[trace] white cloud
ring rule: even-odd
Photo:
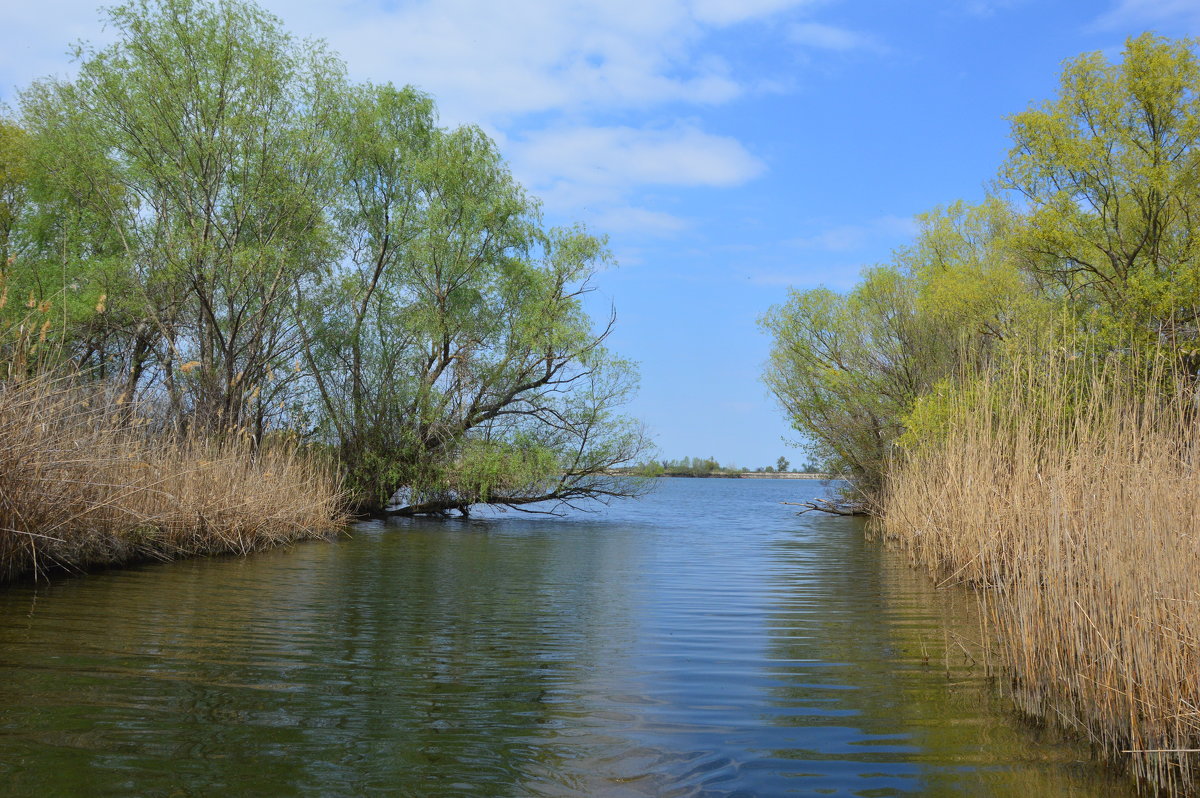
[[[646,129],[623,126],[587,126],[565,127],[530,132],[521,138],[510,140],[508,147],[515,175],[555,211],[582,216],[598,229],[616,232],[633,232],[667,235],[687,228],[687,220],[659,210],[630,206],[630,195],[644,188],[669,187],[730,187],[750,181],[763,172],[766,166],[735,139],[711,134],[689,125],[678,125],[663,129]]]
[[[832,51],[870,50],[878,51],[884,49],[873,37],[844,28],[813,22],[806,22],[793,25],[789,28],[789,38],[794,42],[803,46]]]
[[[300,35],[325,38],[347,60],[355,77],[416,85],[436,96],[448,122],[497,121],[516,115],[547,112],[641,109],[668,102],[711,104],[726,102],[744,92],[743,83],[704,44],[708,37],[729,25],[767,21],[786,12],[822,4],[822,0],[440,0],[339,0],[260,0],[283,19],[286,28]],[[13,85],[24,85],[37,76],[68,69],[67,47],[78,38],[105,41],[97,0],[43,0],[37,3],[8,2],[0,30],[0,96],[10,96]]]
[[[701,21],[719,25],[725,25],[739,22],[758,17],[766,16],[796,7],[816,5],[821,0],[693,0],[692,6],[696,17]]]
[[[640,233],[661,236],[677,233],[689,227],[688,221],[672,214],[635,207],[612,207],[592,215],[587,221],[596,230],[611,233]],[[620,262],[627,265],[634,261],[621,257]]]
[[[716,0],[575,0],[510,0],[500,3],[471,0],[412,0],[387,11],[370,11],[360,6],[328,23],[328,10],[310,0],[301,16],[327,20],[319,32],[344,54],[356,74],[414,84],[433,93],[452,121],[487,119],[538,112],[643,108],[666,102],[717,104],[738,96],[743,89],[721,60],[705,54],[699,43],[713,30],[737,22],[764,18],[805,0],[757,0],[738,4]],[[291,6],[288,17],[298,16]]]
[[[779,23],[779,33],[829,51],[873,47],[872,39],[841,28],[810,22],[789,27],[784,22],[829,0],[381,0],[258,0],[297,35],[325,38],[346,60],[353,78],[415,85],[435,96],[444,124],[477,123],[498,139],[516,174],[553,209],[583,209],[618,228],[670,233],[687,224],[677,216],[654,207],[635,207],[630,195],[642,186],[689,187],[739,185],[763,172],[766,166],[733,138],[711,134],[690,123],[651,129],[642,120],[678,113],[677,106],[714,106],[756,89],[761,75],[736,75],[710,44],[722,29],[735,25]],[[45,73],[70,71],[65,49],[77,38],[103,43],[107,39],[93,0],[43,0],[37,4],[11,3],[0,29],[0,99],[13,99],[11,89]]]
[[[558,128],[533,132],[512,145],[514,169],[533,186],[544,186],[560,180],[599,187],[651,185],[686,186],[729,186],[740,185],[763,172],[764,164],[748,152],[736,139],[707,133],[695,127],[685,125],[659,130],[623,126]]]
[[[1091,27],[1096,30],[1110,30],[1126,28],[1139,28],[1178,21],[1195,26],[1200,25],[1200,0],[1118,0],[1112,8],[1094,21]]]

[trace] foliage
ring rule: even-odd
[[[796,292],[763,320],[775,343],[765,380],[815,453],[851,477],[889,535],[940,577],[983,586],[1008,666],[1029,712],[1066,721],[1155,788],[1181,791],[1195,786],[1197,733],[1189,677],[1197,669],[1194,606],[1197,384],[1200,371],[1200,188],[1196,168],[1200,142],[1200,62],[1194,40],[1172,41],[1148,34],[1128,40],[1120,63],[1093,52],[1066,64],[1056,98],[1012,117],[1012,148],[996,186],[1007,193],[976,206],[957,203],[923,217],[918,239],[843,295],[824,289]]]
[[[317,45],[295,43],[276,19],[249,3],[210,4],[193,0],[135,0],[107,11],[118,41],[103,50],[78,48],[79,74],[73,81],[43,80],[22,93],[22,119],[32,138],[43,215],[65,214],[76,223],[60,229],[42,219],[33,220],[47,240],[35,269],[49,267],[53,252],[68,252],[58,265],[75,290],[97,284],[110,306],[97,334],[80,340],[79,365],[122,361],[128,398],[150,389],[165,390],[179,425],[191,422],[213,429],[252,425],[260,436],[274,408],[270,374],[285,374],[296,349],[286,305],[292,285],[321,269],[328,259],[322,201],[330,180],[328,149],[322,130],[341,77],[341,65]],[[178,368],[194,360],[198,365],[183,377]]]
[[[0,123],[0,276],[10,297],[29,297],[25,308],[0,303],[0,323],[22,332],[21,347],[8,342],[10,363],[36,339],[38,351],[99,378],[121,382],[121,402],[150,401],[166,427],[264,439],[273,430],[291,430],[339,454],[355,511],[380,512],[397,496],[406,512],[438,512],[482,502],[512,506],[637,494],[645,483],[607,473],[647,452],[646,436],[617,410],[636,387],[636,369],[604,349],[613,318],[595,328],[583,305],[594,274],[611,260],[604,240],[580,228],[546,229],[535,201],[513,180],[494,143],[477,127],[441,128],[431,99],[414,89],[349,83],[343,64],[318,42],[298,41],[259,6],[238,0],[130,0],[106,12],[116,42],[102,50],[79,46],[77,78],[40,80],[22,93],[19,120]],[[30,308],[46,316],[52,306],[53,324],[33,328],[23,322]]]
[[[1200,190],[1196,172],[1200,126],[1200,65],[1194,40],[1171,41],[1148,33],[1127,41],[1120,63],[1112,63],[1100,52],[1086,54],[1065,65],[1057,98],[1011,117],[1013,148],[1001,172],[1000,184],[1018,194],[1027,208],[1018,242],[1027,269],[1041,281],[1043,290],[1064,296],[1091,331],[1125,343],[1132,335],[1143,341],[1195,339],[1200,299],[1200,243],[1196,235]]]
[[[677,476],[700,477],[726,473],[734,473],[740,471],[736,466],[722,466],[714,457],[698,457],[694,458],[687,456],[680,459],[668,460],[662,460],[660,464],[664,476]]]
[[[761,323],[775,340],[765,379],[812,455],[834,472],[851,476],[866,495],[877,490],[892,447],[916,401],[941,380],[952,377],[964,363],[987,360],[998,342],[1032,318],[1037,302],[1009,256],[1006,237],[1011,210],[997,199],[976,208],[959,203],[925,216],[915,245],[895,253],[893,263],[866,270],[859,285],[844,296],[823,288],[792,292],[786,304],[771,309]]]
[[[408,512],[463,508],[480,499],[514,507],[549,499],[604,498],[616,486],[603,484],[602,473],[643,453],[646,443],[638,429],[612,415],[632,390],[636,377],[630,365],[609,355],[602,346],[612,322],[596,334],[581,304],[593,275],[609,258],[604,241],[580,229],[544,230],[535,204],[512,179],[493,143],[476,128],[440,129],[435,125],[431,100],[411,89],[365,86],[355,91],[336,131],[345,198],[338,215],[340,237],[351,244],[346,265],[313,289],[315,301],[298,303],[306,359],[319,397],[321,433],[339,442],[357,504],[367,511],[379,511],[400,490]],[[504,453],[514,472],[497,482],[468,479],[477,452]],[[548,464],[557,477],[517,478],[531,461]]]
[[[1193,40],[1172,41],[1148,34],[1128,40],[1120,63],[1111,63],[1100,53],[1087,54],[1065,65],[1057,98],[1012,117],[1013,148],[997,182],[1012,200],[992,197],[976,207],[959,202],[924,216],[915,244],[895,253],[891,263],[865,270],[862,282],[845,296],[823,289],[795,292],[762,320],[775,343],[765,379],[812,453],[853,478],[867,496],[877,492],[897,440],[913,447],[943,431],[947,403],[1017,356],[1066,350],[1082,365],[1149,342],[1171,345],[1186,370],[1198,367],[1196,339],[1200,336],[1200,253],[1197,233],[1200,193],[1195,167],[1200,126],[1200,65]]]
[[[1054,315],[1019,270],[1008,244],[1013,210],[995,198],[975,208],[960,202],[922,217],[920,233],[912,246],[896,252],[892,263],[865,270],[861,283],[844,296],[823,288],[791,292],[787,304],[773,308],[760,322],[775,340],[765,379],[813,457],[826,464],[825,470],[852,477],[867,499],[878,489],[891,451],[918,399],[941,381],[955,376],[965,364],[987,362],[1006,338],[1043,324]]]
[[[0,117],[0,274],[4,274],[16,255],[14,233],[28,196],[28,134],[17,125]]]

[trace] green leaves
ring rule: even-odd
[[[981,386],[1015,368],[1027,369],[1022,385],[1040,386],[1038,369],[1051,362],[1079,372],[1149,344],[1173,351],[1180,367],[1195,372],[1191,351],[1200,337],[1200,185],[1200,60],[1192,40],[1172,41],[1148,34],[1128,40],[1120,63],[1111,63],[1100,53],[1085,54],[1065,66],[1057,98],[1011,117],[1013,146],[998,181],[1013,201],[990,198],[978,206],[956,203],[921,217],[922,229],[913,245],[896,252],[890,264],[865,270],[861,284],[844,296],[820,290],[792,294],[787,305],[773,309],[763,322],[776,341],[765,380],[814,449],[856,478],[868,495],[879,487],[896,443],[912,451],[942,437],[953,414],[971,413]],[[1070,393],[1025,397],[1067,417],[1074,411]],[[1057,384],[1085,384],[1087,379],[1057,375]]]
[[[1014,146],[1001,174],[1001,185],[1019,192],[1029,208],[1017,246],[1028,254],[1028,267],[1061,288],[1083,319],[1093,310],[1101,312],[1092,331],[1107,334],[1115,341],[1134,335],[1145,341],[1176,338],[1186,329],[1194,329],[1200,295],[1197,271],[1198,244],[1193,227],[1200,200],[1196,169],[1197,137],[1200,132],[1200,65],[1193,40],[1173,41],[1146,34],[1128,41],[1120,64],[1109,63],[1099,52],[1085,55],[1066,65],[1057,99],[1011,117]]]
[[[536,204],[512,178],[494,144],[478,128],[439,129],[430,99],[414,90],[370,85],[353,88],[335,129],[339,183],[344,187],[335,214],[339,239],[347,244],[347,256],[335,269],[337,279],[318,288],[299,308],[306,354],[325,420],[322,429],[339,445],[360,510],[377,512],[399,490],[408,505],[427,513],[489,500],[516,506],[538,497],[560,499],[585,496],[599,487],[601,473],[644,449],[644,438],[612,413],[636,378],[631,366],[611,358],[601,346],[608,329],[595,333],[580,301],[595,270],[609,259],[604,241],[581,228],[544,230]]]
[[[922,216],[920,233],[913,245],[895,253],[892,263],[865,270],[860,284],[845,296],[823,289],[790,293],[787,304],[772,309],[761,322],[775,342],[764,379],[814,455],[857,480],[859,489],[869,495],[880,486],[894,444],[904,433],[920,398],[966,369],[988,362],[1009,338],[1035,334],[1054,319],[1053,304],[1037,294],[1012,246],[1017,214],[1000,200],[990,199],[978,206],[957,203]]]
[[[102,49],[78,48],[78,77],[37,83],[22,94],[20,125],[0,124],[0,276],[11,296],[30,294],[35,309],[53,297],[54,325],[21,333],[40,347],[57,334],[64,360],[122,380],[126,397],[156,397],[169,424],[262,436],[272,427],[293,427],[339,453],[359,510],[380,510],[400,488],[430,512],[488,500],[511,504],[621,494],[605,471],[644,450],[645,436],[614,412],[636,382],[635,370],[603,349],[611,322],[595,331],[581,303],[593,273],[610,259],[604,241],[581,228],[546,230],[537,204],[514,179],[494,143],[478,127],[441,128],[432,99],[413,88],[348,83],[344,66],[319,43],[296,41],[261,7],[239,0],[130,0],[107,11],[115,43]],[[8,317],[24,319],[9,301]]]

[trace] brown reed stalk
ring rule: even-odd
[[[944,580],[975,585],[986,597],[1002,660],[1013,679],[1024,710],[1084,733],[1104,754],[1128,767],[1140,784],[1172,794],[1195,794],[1200,781],[1200,462],[1200,393],[1191,378],[1175,375],[1170,355],[1118,356],[1088,365],[1062,354],[1018,359],[1006,377],[985,376],[946,400],[948,423],[939,439],[913,445],[897,457],[888,478],[882,516],[883,534]]]
[[[0,581],[31,573],[39,576],[58,568],[72,570],[149,558],[160,559],[231,552],[240,554],[332,533],[343,527],[341,484],[335,470],[295,444],[272,442],[256,448],[243,436],[210,439],[149,433],[136,407],[121,406],[109,386],[68,377],[36,376],[25,380],[0,382],[0,562]]]

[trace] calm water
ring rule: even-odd
[[[952,591],[933,592],[923,579],[864,539],[857,520],[794,515],[780,500],[797,500],[821,490],[817,482],[776,480],[666,480],[657,495],[592,515],[367,525],[337,544],[316,543],[254,557],[154,565],[0,589],[0,793],[7,795],[502,795],[673,796],[696,795],[1123,795],[1125,786],[1106,779],[1081,750],[1039,737],[1016,722],[959,643],[976,633],[969,598]]]

